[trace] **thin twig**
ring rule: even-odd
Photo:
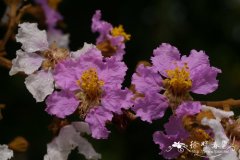
[[[12,66],[12,62],[8,59],[4,57],[0,57],[0,66],[5,67],[3,68],[11,69]]]
[[[210,106],[219,108],[223,107],[221,108],[234,107],[240,106],[240,100],[230,99],[226,99],[228,100],[218,101],[203,101],[200,103],[208,106]]]

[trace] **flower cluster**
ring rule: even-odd
[[[101,11],[97,10],[93,16],[91,30],[99,33],[95,44],[85,43],[81,50],[73,51],[68,50],[68,35],[64,35],[60,30],[56,29],[57,22],[63,18],[56,10],[56,4],[52,5],[46,0],[36,0],[45,13],[47,31],[38,29],[37,23],[30,23],[26,22],[19,25],[16,41],[22,44],[21,48],[16,53],[16,58],[12,60],[12,66],[9,74],[13,75],[22,72],[26,75],[25,83],[26,87],[33,96],[37,102],[45,102],[46,106],[45,110],[48,114],[68,122],[68,123],[59,127],[59,134],[47,146],[47,153],[43,160],[50,160],[54,159],[65,160],[73,149],[78,148],[78,152],[84,155],[86,159],[100,159],[101,155],[96,152],[88,141],[83,137],[85,133],[96,139],[108,139],[110,131],[106,126],[111,123],[116,116],[121,116],[127,113],[134,115],[132,119],[138,118],[149,123],[164,117],[167,110],[172,113],[164,127],[164,131],[156,131],[153,135],[153,141],[159,145],[161,155],[167,159],[191,159],[197,156],[199,158],[237,159],[236,148],[239,149],[240,132],[239,128],[240,120],[234,118],[234,112],[214,108],[192,98],[192,93],[205,95],[214,92],[218,87],[217,74],[222,73],[220,69],[211,66],[207,54],[203,51],[191,50],[189,56],[181,55],[178,49],[170,44],[164,43],[154,50],[150,65],[142,64],[138,65],[132,77],[132,88],[130,89],[122,85],[128,68],[122,59],[125,53],[125,43],[130,39],[131,35],[125,32],[122,25],[114,27],[109,23],[101,19]],[[5,157],[10,158],[13,154],[2,145]],[[228,148],[227,152],[219,154],[223,149],[215,146],[221,146],[224,141],[224,149]],[[193,145],[194,141],[205,145]],[[78,121],[71,122],[76,116]],[[180,147],[184,146],[187,151]],[[186,148],[191,145],[191,149]]]

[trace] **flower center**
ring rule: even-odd
[[[172,70],[166,70],[168,78],[165,79],[164,82],[165,87],[169,90],[175,95],[179,95],[186,94],[188,92],[192,85],[192,82],[190,78],[190,74],[189,69],[187,65],[188,64],[183,64],[185,65],[181,68],[177,66],[176,67],[176,68]]]
[[[83,72],[81,78],[77,81],[77,85],[83,90],[81,91],[76,93],[76,97],[81,101],[81,103],[79,107],[79,114],[82,119],[84,119],[91,108],[98,106],[100,102],[102,93],[103,92],[102,87],[104,85],[104,81],[100,80],[99,79],[95,68],[90,68],[90,69]]]
[[[104,85],[104,81],[100,80],[99,79],[95,68],[90,68],[90,69],[83,72],[80,80],[77,81],[77,83],[81,88],[83,91],[90,99],[95,98],[100,96],[102,92],[102,86]]]
[[[110,57],[111,56],[116,52],[117,48],[114,46],[112,46],[110,41],[108,40],[101,42],[98,44],[97,43],[97,48],[101,51],[104,57]]]
[[[50,45],[49,49],[43,52],[43,56],[46,58],[43,62],[42,67],[47,70],[50,68],[54,68],[57,63],[62,60],[67,59],[65,58],[69,57],[69,51],[67,49],[63,48],[58,48],[55,42],[54,43]]]
[[[131,37],[131,35],[126,33],[124,30],[122,25],[117,26],[119,27],[114,27],[111,31],[112,36],[116,37],[119,36],[123,36],[124,37],[124,41],[129,41]]]

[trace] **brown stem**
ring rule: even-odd
[[[5,67],[3,68],[11,69],[12,65],[12,63],[9,59],[2,57],[0,57],[0,66]]]
[[[18,15],[17,13],[18,9],[17,5],[19,4],[14,3],[10,6],[10,10],[8,14],[9,18],[8,28],[3,39],[0,44],[0,50],[5,50],[5,46],[7,42],[13,33],[16,27],[16,24],[18,24],[22,16],[27,9],[31,6],[30,4],[25,6],[20,9]]]
[[[229,110],[231,106],[232,107],[240,106],[240,100],[230,99],[226,99],[228,100],[218,101],[203,101],[200,103],[208,106],[216,107],[217,108],[221,108],[221,107],[225,109],[223,110]]]

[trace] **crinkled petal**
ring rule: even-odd
[[[162,43],[160,46],[153,51],[153,55],[154,55],[151,59],[153,64],[153,68],[157,71],[164,76],[167,77],[166,73],[166,69],[167,70],[171,69],[174,65],[174,63],[180,60],[180,54],[177,48],[166,43]]]
[[[98,65],[101,70],[99,70],[98,74],[100,79],[104,80],[104,86],[107,87],[112,88],[116,86],[117,84],[120,88],[124,80],[125,74],[126,76],[127,67],[125,63],[117,60],[115,57],[111,57],[106,59],[104,64],[102,64],[102,63]]]
[[[65,48],[69,48],[69,36],[71,35],[67,34],[63,34],[61,30],[58,30],[54,28],[55,29],[49,29],[47,33],[47,36],[49,44],[51,44],[55,42],[56,43],[58,47]]]
[[[9,149],[7,145],[0,145],[0,159],[3,160],[8,160],[13,157],[13,151]]]
[[[130,108],[133,104],[131,99],[133,98],[133,94],[127,89],[123,90],[119,89],[114,89],[116,90],[106,90],[106,94],[101,100],[101,105],[108,110],[121,115],[122,111],[121,109],[126,109]]]
[[[168,106],[168,103],[166,97],[158,93],[150,92],[148,93],[146,93],[144,97],[137,98],[134,103],[134,107],[132,109],[136,112],[136,116],[140,117],[143,121],[146,121],[150,123],[154,120],[158,119],[163,117]]]
[[[37,70],[41,66],[43,59],[44,58],[35,53],[28,53],[21,50],[18,50],[16,53],[17,57],[16,58],[12,60],[12,67],[9,73],[11,76],[17,73],[22,71],[23,72],[27,74],[31,74]]]
[[[74,126],[70,125],[67,125],[61,129],[59,134],[52,142],[48,144],[47,153],[44,158],[44,160],[56,160],[56,158],[59,160],[67,160],[67,158],[71,151],[72,150],[77,147],[78,147],[79,154],[80,153],[84,155],[86,159],[96,160],[101,158],[101,155],[96,152],[93,148],[91,144],[84,138],[79,134],[84,132],[76,130]],[[83,126],[85,130],[85,125],[83,122],[82,124],[78,125],[80,128],[77,128],[81,130],[81,126],[83,123]]]
[[[58,92],[53,92],[46,100],[47,107],[46,110],[49,114],[54,115],[55,115],[60,118],[64,118],[69,115],[73,113],[77,108],[79,104],[79,102],[75,97],[74,93],[65,91],[62,91]]]
[[[111,121],[113,116],[111,112],[110,112],[104,108],[100,106],[95,108],[90,110],[90,111],[87,115],[85,121],[89,124],[92,135],[93,138],[100,139],[107,139],[110,132],[105,126],[107,121]]]
[[[143,65],[139,65],[136,70],[136,73],[133,74],[132,80],[132,84],[134,84],[137,92],[144,93],[149,91],[156,92],[160,92],[162,88],[162,80],[161,76],[157,73],[153,71],[152,67],[146,67],[142,64]]]
[[[77,81],[80,77],[79,78],[76,69],[76,62],[70,59],[69,60],[65,60],[60,62],[56,65],[53,73],[55,82],[57,87],[65,90],[69,90],[73,91],[79,89],[79,87],[77,85]]]
[[[204,111],[211,111],[216,119],[216,120],[221,121],[221,119],[226,118],[228,118],[234,115],[234,112],[232,111],[226,111],[212,107],[204,105],[203,104],[201,109]]]
[[[73,127],[74,127],[77,132],[91,134],[90,129],[88,123],[80,121],[75,121],[77,122],[73,122],[71,123]]]
[[[179,156],[180,155],[180,151],[179,153],[176,147],[175,149],[175,147],[170,150],[169,146],[170,148],[174,142],[178,142],[177,139],[178,141],[178,137],[177,133],[176,135],[165,135],[163,132],[159,131],[158,131],[153,134],[153,139],[154,143],[159,145],[159,149],[161,150],[160,155],[162,155],[164,158],[169,159],[173,159]]]
[[[101,11],[99,10],[97,10],[93,16],[92,19],[92,23],[91,27],[93,32],[99,32],[100,34],[97,40],[97,42],[100,42],[101,41],[109,34],[111,29],[112,29],[112,25],[109,23],[105,21],[101,20]]]
[[[179,106],[178,107],[176,110],[176,112],[175,112],[178,117],[183,117],[185,115],[193,115],[198,113],[202,110],[201,109],[202,106],[200,102],[193,102],[189,101],[191,102],[185,102],[183,103]]]
[[[111,43],[112,46],[116,48],[116,52],[112,54],[114,55],[111,56],[113,56],[119,61],[121,61],[122,60],[125,53],[125,47],[124,38],[125,37],[121,36],[114,37],[110,35],[109,34],[108,39]]]
[[[203,118],[201,122],[203,124],[201,125],[206,125],[210,127],[213,131],[214,135],[214,142],[218,144],[218,146],[221,146],[223,141],[227,144],[229,141],[228,137],[227,137],[223,128],[220,121],[219,121],[215,119],[211,119]]]
[[[204,53],[206,52],[200,51],[192,50],[189,56],[188,57],[184,56],[181,58],[181,62],[182,64],[186,63],[190,70],[190,77],[192,81],[192,86],[191,91],[195,93],[202,94],[207,94],[212,92],[216,90],[218,86],[218,80],[216,80],[217,74],[222,72],[221,71],[219,68],[211,67],[209,61],[208,56]]]
[[[186,62],[188,66],[191,70],[193,70],[199,66],[202,65],[206,65],[210,66],[209,58],[205,53],[204,51],[199,51],[199,52],[195,50],[191,50],[190,53],[190,55],[188,57],[184,56],[182,56],[181,61],[183,61],[183,63]]]
[[[47,96],[52,93],[54,89],[54,85],[53,83],[54,81],[52,73],[50,71],[48,72],[44,71],[40,71],[38,72],[37,72],[28,76],[25,80],[25,84],[30,93],[31,93],[38,103],[39,102],[43,102],[46,97]]]
[[[27,52],[33,52],[45,50],[49,47],[48,46],[47,35],[45,30],[42,31],[38,29],[37,24],[38,23],[32,23],[24,22],[26,23],[19,24],[18,34],[16,36],[16,41],[22,43],[22,49]]]
[[[222,126],[220,121],[216,119],[209,119],[206,118],[202,119],[202,124],[205,125],[209,126],[212,130],[214,134],[214,142],[204,147],[203,150],[207,155],[210,160],[226,160],[224,159],[238,160],[237,155],[237,154],[230,145],[229,142],[229,140],[225,133],[223,126]],[[215,148],[212,146],[215,145],[219,147]]]
[[[173,116],[170,117],[169,122],[164,125],[165,130],[166,134],[165,134],[162,132],[155,132],[153,136],[153,140],[156,144],[160,145],[159,146],[162,151],[159,153],[162,155],[167,159],[172,159],[177,157],[180,153],[177,149],[176,147],[172,147],[172,146],[174,143],[175,142],[179,142],[183,143],[185,139],[187,139],[189,135],[189,134],[184,128],[182,124],[181,118],[177,117],[173,115]]]
[[[74,91],[79,89],[79,87],[77,84],[77,80],[79,80],[80,79],[83,72],[90,69],[90,68],[94,68],[98,71],[101,71],[104,66],[103,58],[100,51],[98,50],[92,50],[91,53],[80,56],[77,60],[73,59],[70,59],[59,62],[56,66],[54,70],[54,78],[57,86],[62,89]]]
[[[169,119],[168,123],[167,123],[164,125],[165,131],[168,135],[174,135],[178,134],[180,139],[185,139],[189,136],[188,132],[184,129],[182,121],[182,119],[183,118],[172,115]]]
[[[216,78],[218,73],[222,73],[220,72],[222,71],[214,67],[211,67],[207,65],[201,65],[199,66],[194,68],[194,70],[190,70],[190,77],[192,81],[192,86],[191,91],[195,93],[202,94],[206,94],[211,93],[217,89],[218,87],[218,81]]]
[[[78,58],[82,55],[86,54],[90,54],[90,52],[94,49],[96,49],[96,46],[92,44],[89,44],[85,42],[83,47],[81,47],[83,48],[74,52],[71,52],[71,57],[74,58]]]

